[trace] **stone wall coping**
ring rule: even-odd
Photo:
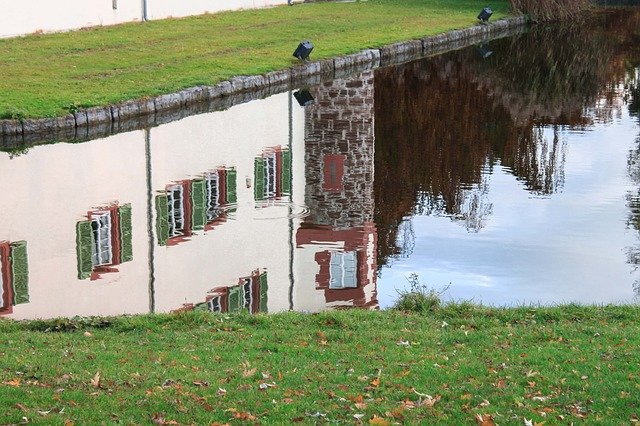
[[[81,141],[123,132],[155,126],[196,114],[229,108],[234,105],[285,91],[295,87],[316,85],[324,81],[340,78],[362,71],[401,63],[454,50],[494,38],[506,37],[529,22],[524,15],[499,20],[485,25],[479,24],[469,28],[453,30],[446,33],[395,43],[378,48],[365,49],[359,52],[330,59],[306,62],[289,68],[260,75],[234,77],[211,86],[200,86],[184,89],[174,93],[125,101],[114,105],[85,108],[60,117],[35,119],[10,119],[0,120],[0,148],[10,148],[59,141]]]

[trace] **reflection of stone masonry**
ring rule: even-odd
[[[373,221],[374,199],[373,189],[374,167],[374,145],[373,72],[366,72],[353,78],[326,83],[312,91],[316,103],[305,110],[305,151],[306,177],[305,204],[309,207],[310,213],[297,232],[296,240],[297,246],[318,247],[315,259],[320,268],[316,278],[316,289],[323,290],[327,304],[335,306],[350,305],[365,307],[377,307],[376,289],[375,285],[376,267],[375,255],[377,234]]]
[[[29,302],[28,274],[27,251],[27,246],[25,241],[7,242],[0,242],[0,315],[4,315],[11,314],[15,305]]]

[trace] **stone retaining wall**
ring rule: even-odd
[[[396,64],[440,53],[496,38],[512,35],[525,26],[527,21],[524,16],[500,20],[486,25],[481,25],[385,46],[379,49],[369,49],[356,53],[326,60],[309,62],[291,68],[254,76],[239,76],[212,86],[201,86],[185,89],[176,93],[161,95],[156,97],[127,101],[111,106],[83,109],[61,117],[40,119],[14,120],[0,120],[0,147],[10,148],[54,141],[74,141],[91,139],[125,131],[150,127],[199,113],[224,109],[236,104],[264,97],[303,85],[310,86],[373,68]]]

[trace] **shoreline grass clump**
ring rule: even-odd
[[[394,309],[404,312],[424,313],[433,312],[439,308],[442,304],[441,295],[446,291],[448,287],[438,291],[420,282],[417,274],[413,273],[406,277],[409,284],[409,290],[398,290],[398,299],[394,305]]]

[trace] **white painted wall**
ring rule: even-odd
[[[43,31],[48,32],[60,31],[100,25],[110,25],[142,19],[142,0],[117,0],[117,9],[113,9],[112,0],[23,0],[19,1],[7,0],[0,0],[2,6],[0,16],[0,37],[9,37]]]
[[[36,32],[52,32],[70,30],[93,26],[108,25],[143,20],[144,10],[143,4],[145,0],[0,0],[1,11],[0,16],[0,37],[10,37],[29,34]],[[231,10],[259,8],[287,4],[287,0],[147,0],[147,19],[163,19],[171,17],[182,17]],[[112,8],[115,1],[118,8]]]
[[[148,0],[148,15],[149,19],[163,19],[169,17],[181,17],[232,10],[245,9],[261,8],[285,4],[287,4],[287,0],[233,0],[229,1],[219,0],[190,0],[186,2],[182,0]]]

